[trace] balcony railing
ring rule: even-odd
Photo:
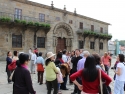
[[[44,21],[38,18],[31,17],[20,15],[8,13],[2,12],[0,12],[0,18],[4,17],[5,18],[9,18],[13,21],[16,19],[23,20],[27,22],[35,22],[44,23],[51,24],[51,21],[47,20],[44,20]]]

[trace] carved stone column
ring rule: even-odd
[[[57,45],[58,40],[57,37],[54,36],[53,39],[53,46],[56,47]]]

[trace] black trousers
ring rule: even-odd
[[[38,71],[38,75],[37,73],[38,77],[38,83],[43,84],[43,73],[45,72],[41,71]]]
[[[65,82],[61,83],[60,89],[66,89],[67,79],[68,76],[67,73],[63,79],[63,80]]]
[[[12,72],[8,69],[6,70],[7,74],[7,77],[8,83],[12,81],[9,79],[11,75]]]
[[[78,85],[74,85],[74,93],[81,94],[81,90],[78,90],[80,89],[76,86]],[[82,80],[80,78],[76,78],[76,81],[80,84],[82,85]]]
[[[108,75],[109,75],[109,66],[105,65],[103,66],[105,66],[105,70]]]
[[[47,94],[51,94],[52,86],[54,89],[53,94],[57,94],[58,92],[58,83],[56,78],[55,80],[51,81],[46,81],[47,87],[47,91],[48,89]]]

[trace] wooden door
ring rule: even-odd
[[[66,49],[66,39],[64,38],[60,38],[59,36],[57,44],[56,51],[57,53],[59,50],[63,50]]]

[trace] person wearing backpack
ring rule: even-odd
[[[124,94],[124,90],[125,76],[125,69],[124,56],[123,54],[119,54],[118,57],[119,64],[118,62],[117,67],[115,71],[114,72],[116,73],[116,77],[114,87],[114,94]]]

